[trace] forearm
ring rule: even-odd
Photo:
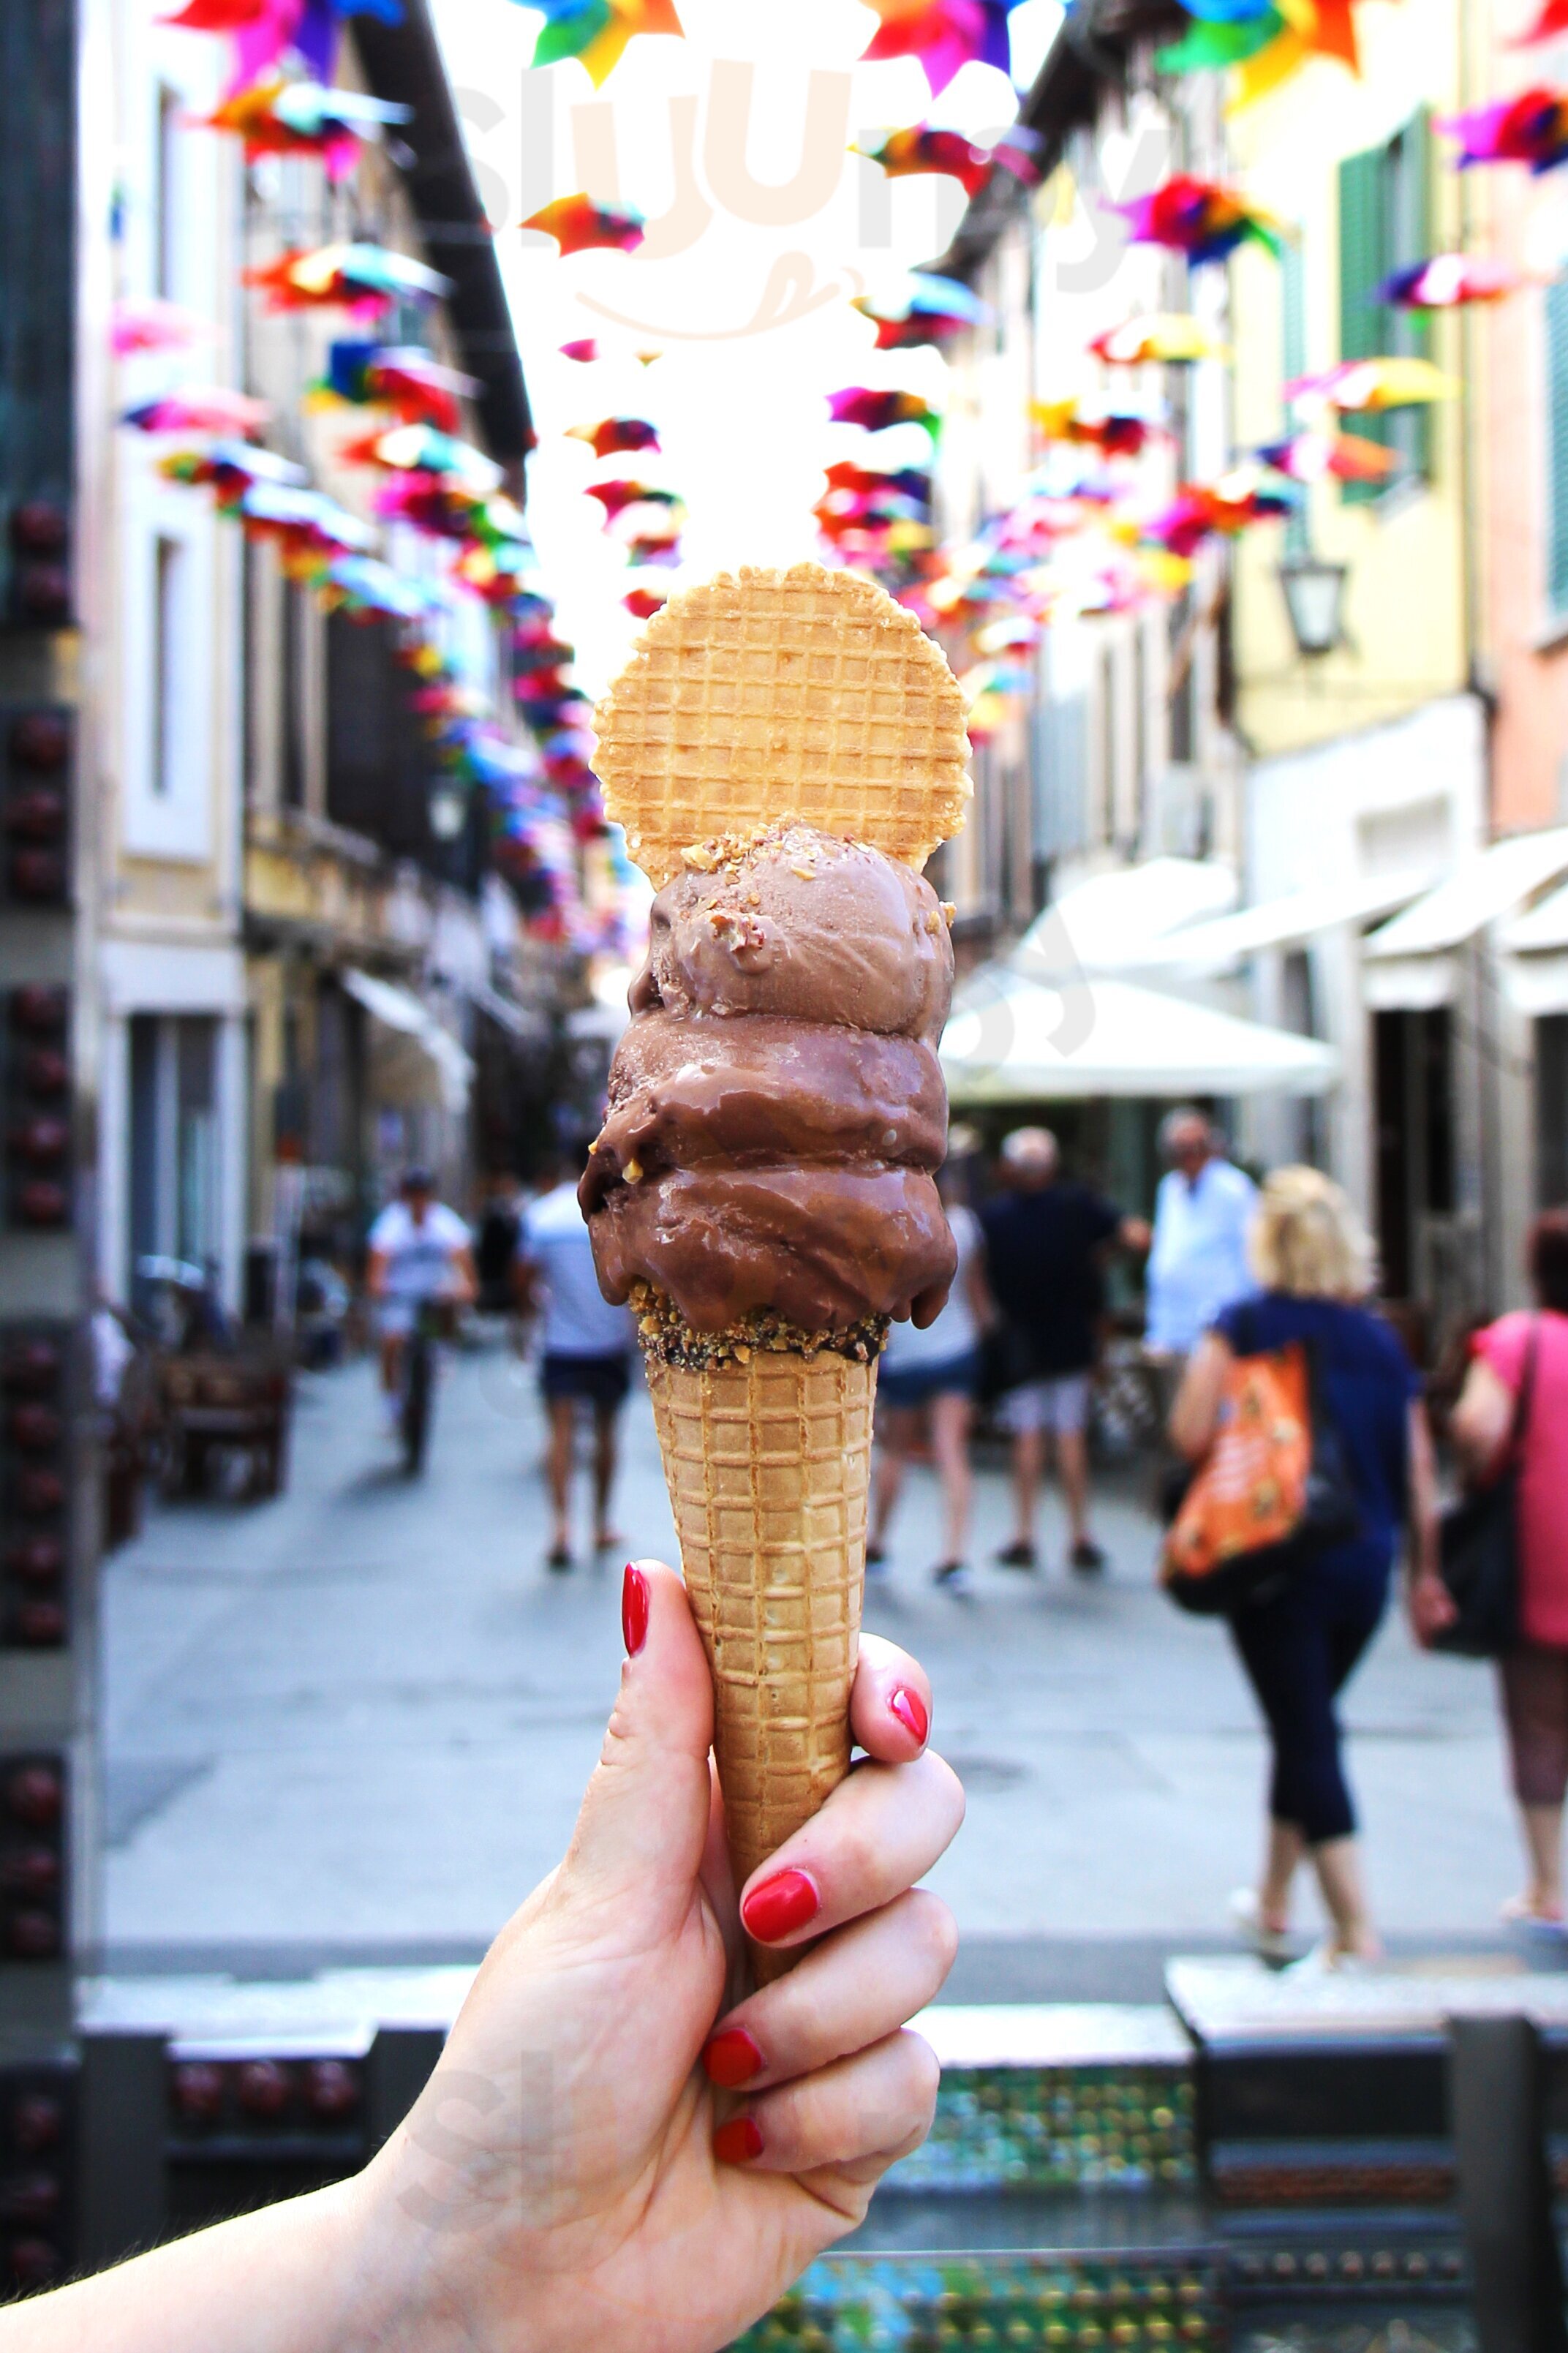
[[[374,2308],[377,2288],[366,2253],[359,2186],[349,2182],[200,2232],[72,2285],[0,2310],[0,2353],[367,2353],[392,2341]]]

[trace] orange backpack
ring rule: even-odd
[[[1270,1353],[1237,1356],[1227,1369],[1218,1427],[1163,1541],[1160,1581],[1181,1608],[1198,1614],[1225,1614],[1271,1598],[1310,1554],[1353,1534],[1359,1518],[1336,1431],[1318,1408],[1311,1357],[1305,1344],[1296,1341]]]

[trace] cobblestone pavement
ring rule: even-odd
[[[365,1365],[301,1381],[291,1484],[276,1503],[165,1506],[106,1570],[107,1938],[118,1968],[223,1966],[286,1970],[322,1961],[461,1959],[476,1950],[560,1852],[616,1684],[620,1555],[548,1573],[539,1419],[527,1370],[497,1345],[454,1361],[441,1384],[429,1475],[412,1486],[399,1473]],[[1226,1897],[1254,1860],[1265,1763],[1254,1709],[1220,1630],[1180,1618],[1151,1588],[1153,1527],[1127,1488],[1102,1500],[1098,1525],[1113,1558],[1106,1579],[1083,1584],[1062,1572],[1059,1518],[1047,1507],[1047,1572],[1034,1579],[983,1566],[966,1599],[931,1589],[935,1495],[920,1472],[906,1494],[890,1574],[868,1602],[868,1622],[919,1652],[937,1687],[935,1737],[966,1778],[970,1819],[934,1881],[955,1905],[966,1940],[967,1991],[1151,1998],[1165,1949],[1225,1943]],[[1516,1851],[1488,1672],[1420,1656],[1391,1619],[1352,1691],[1352,1771],[1365,1816],[1371,1879],[1382,1917],[1399,1940],[1485,1945],[1516,1876]],[[627,1413],[627,1465],[616,1509],[630,1550],[668,1555],[673,1536],[645,1396]],[[981,1474],[977,1560],[1005,1538],[1007,1501],[999,1472]]]

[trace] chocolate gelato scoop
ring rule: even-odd
[[[629,993],[633,1017],[611,1066],[608,1115],[579,1190],[605,1296],[620,1303],[640,1281],[668,1296],[693,1332],[721,1332],[756,1311],[771,1311],[805,1332],[841,1331],[871,1316],[934,1318],[952,1277],[955,1252],[932,1176],[945,1152],[946,1096],[934,1049],[948,1011],[954,964],[944,911],[921,878],[869,847],[791,824],[687,852],[688,867],[653,902],[648,955]]]

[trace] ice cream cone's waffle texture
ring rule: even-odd
[[[736,1885],[815,1814],[848,1769],[848,1709],[860,1623],[875,1366],[826,1350],[811,1358],[782,1353],[700,1372],[650,1362],[649,1382],[689,1592],[714,1678],[716,1752]],[[774,1974],[776,1957],[758,1954],[761,1973]]]
[[[630,852],[658,889],[680,871],[682,850],[719,833],[734,835],[788,817],[875,849],[919,871],[938,844],[960,829],[971,793],[962,695],[942,654],[909,612],[864,575],[805,563],[786,571],[743,569],[674,596],[647,627],[634,659],[596,709],[597,762],[607,814],[624,826]]]

